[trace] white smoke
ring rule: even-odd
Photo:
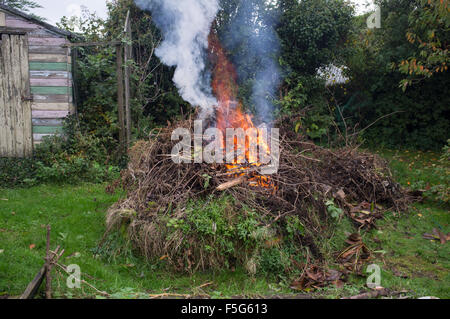
[[[136,4],[142,9],[151,11],[153,19],[156,25],[163,33],[163,43],[156,49],[156,54],[165,65],[176,67],[173,80],[183,99],[192,105],[201,107],[201,118],[211,115],[217,102],[213,96],[205,67],[204,57],[205,51],[208,47],[208,37],[212,23],[217,15],[219,8],[218,0],[135,0]]]

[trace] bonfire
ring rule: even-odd
[[[147,141],[137,142],[129,151],[130,160],[128,168],[122,172],[121,180],[114,184],[127,190],[127,198],[118,202],[110,208],[107,218],[108,233],[123,227],[137,250],[150,260],[164,260],[179,270],[195,271],[201,269],[232,267],[240,264],[245,266],[249,272],[257,272],[258,256],[264,248],[281,245],[286,239],[286,224],[295,217],[304,231],[298,231],[288,240],[300,250],[307,249],[309,257],[320,260],[323,254],[317,244],[336,216],[330,215],[330,207],[351,219],[357,228],[372,227],[377,219],[387,210],[401,211],[406,209],[408,202],[406,194],[393,179],[385,161],[377,156],[349,147],[331,150],[318,146],[294,132],[295,119],[284,117],[271,125],[280,128],[280,155],[278,171],[271,175],[263,175],[260,169],[263,165],[258,157],[252,156],[248,149],[251,142],[246,140],[246,151],[232,163],[224,164],[195,163],[187,164],[177,164],[170,158],[174,144],[171,140],[171,134],[178,126],[194,131],[194,118],[190,117],[153,133]],[[224,132],[228,128],[255,129],[260,133],[260,128],[255,127],[251,116],[245,113],[237,97],[238,88],[236,72],[226,56],[216,36],[212,33],[209,38],[211,59],[214,66],[212,82],[212,90],[218,102],[215,117],[209,121],[210,125]],[[249,244],[237,236],[234,248],[225,252],[214,248],[218,245],[213,222],[209,234],[199,232],[190,216],[192,204],[198,201],[207,206],[209,202],[225,198],[224,214],[230,225],[240,216],[255,212],[258,230],[248,235],[253,244]],[[262,141],[259,133],[257,140],[261,152],[269,154],[273,151],[269,142]],[[173,227],[174,224],[187,225],[184,232],[182,227]],[[221,141],[223,148],[227,142]]]

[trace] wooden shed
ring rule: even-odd
[[[32,155],[34,145],[39,144],[44,136],[60,133],[64,118],[75,111],[73,100],[73,90],[71,52],[68,44],[72,34],[41,21],[19,11],[0,4],[0,157],[23,157]]]

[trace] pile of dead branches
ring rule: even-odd
[[[207,268],[212,265],[206,262],[202,251],[192,252],[186,258],[186,251],[181,251],[183,241],[193,242],[193,250],[197,249],[195,234],[189,239],[184,235],[168,237],[165,225],[168,216],[182,220],[186,214],[185,208],[188,201],[211,196],[220,196],[224,193],[230,194],[237,202],[258,212],[261,217],[261,222],[269,220],[268,227],[282,223],[288,216],[297,216],[307,228],[307,235],[303,234],[297,237],[299,245],[308,246],[314,256],[320,258],[320,252],[314,244],[314,237],[319,236],[330,217],[327,204],[330,200],[360,227],[372,227],[377,219],[387,210],[401,211],[406,209],[408,202],[407,194],[392,178],[386,162],[377,156],[354,148],[328,149],[320,147],[305,139],[300,138],[294,131],[295,125],[288,120],[279,124],[281,136],[280,143],[281,152],[279,172],[271,177],[271,181],[276,185],[276,191],[251,186],[246,182],[255,172],[248,170],[248,175],[237,178],[227,175],[227,170],[223,165],[199,164],[175,164],[170,155],[174,144],[171,140],[172,131],[177,127],[190,128],[193,132],[193,120],[187,120],[169,126],[152,134],[148,141],[140,141],[129,151],[130,161],[128,169],[122,172],[121,181],[115,185],[121,185],[127,192],[127,197],[110,208],[107,218],[108,232],[127,224],[129,236],[141,252],[148,258],[159,258],[166,255],[171,260],[175,260],[175,255],[184,255],[190,265],[200,264],[199,259],[202,255],[201,268]]]

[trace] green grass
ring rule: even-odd
[[[102,254],[96,257],[94,253],[104,233],[105,215],[107,208],[119,199],[119,195],[110,196],[105,193],[103,185],[86,184],[79,186],[42,186],[26,189],[0,190],[0,264],[0,295],[19,296],[44,263],[46,224],[52,224],[52,247],[59,245],[67,250],[62,261],[64,265],[75,264],[80,266],[82,272],[91,276],[83,278],[100,290],[123,297],[134,296],[134,292],[159,294],[165,292],[186,294],[203,293],[225,297],[236,295],[241,296],[253,296],[278,293],[287,290],[278,287],[277,282],[271,283],[264,278],[249,277],[241,268],[233,272],[209,273],[202,273],[191,276],[164,271],[164,260],[155,266],[130,253],[106,257]],[[85,287],[83,291],[72,291],[65,287],[65,281],[55,279],[54,288],[59,297],[90,297],[96,295],[93,290]],[[195,288],[208,282],[214,282],[204,291]],[[36,245],[31,250],[30,245]]]
[[[80,265],[82,273],[89,275],[82,278],[99,289],[121,298],[145,297],[149,294],[171,293],[188,294],[208,294],[214,297],[253,296],[298,293],[287,288],[289,281],[282,281],[270,278],[248,276],[244,270],[199,273],[194,275],[178,274],[167,271],[164,260],[154,264],[134,255],[129,249],[122,249],[122,253],[116,254],[109,253],[127,245],[119,240],[110,242],[115,246],[102,250],[98,256],[94,253],[104,233],[106,209],[124,194],[107,195],[104,190],[105,185],[84,184],[77,186],[62,186],[46,185],[25,189],[0,189],[0,295],[19,296],[44,263],[46,224],[52,224],[52,247],[59,245],[67,250],[61,263]],[[378,224],[378,229],[362,232],[364,242],[374,251],[381,251],[373,261],[382,268],[382,286],[396,291],[407,290],[406,295],[414,297],[427,296],[450,297],[450,248],[449,243],[443,244],[423,239],[422,235],[436,227],[446,233],[450,232],[448,206],[430,198],[419,204],[414,204],[409,213],[398,215],[389,212]],[[394,174],[399,182],[405,186],[436,184],[440,179],[433,170],[440,155],[434,153],[383,151],[379,153],[389,160]],[[365,289],[365,277],[351,276],[343,289],[330,287],[314,292],[312,296],[334,298],[352,295]],[[91,288],[84,286],[83,290],[71,290],[66,287],[64,279],[55,276],[54,289],[57,297],[89,298],[98,295]],[[332,251],[337,251],[344,246],[345,231],[355,232],[350,222],[343,220],[333,238],[324,243]],[[196,288],[208,282],[214,283],[203,289]],[[329,263],[334,263],[330,254]]]

